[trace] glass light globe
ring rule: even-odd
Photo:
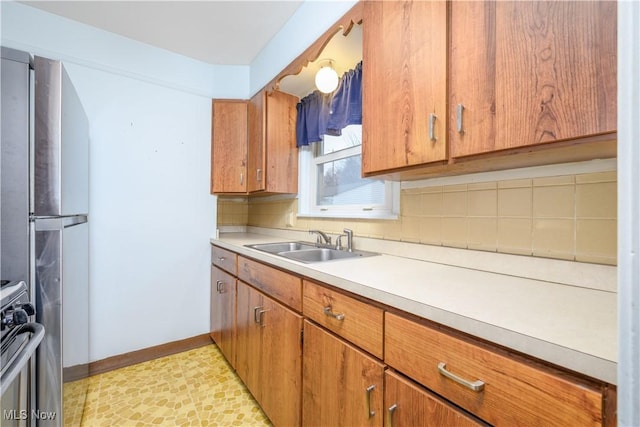
[[[339,78],[337,73],[334,69],[329,66],[323,66],[317,73],[315,77],[315,82],[316,86],[321,92],[326,93],[330,93],[334,91],[338,86]]]

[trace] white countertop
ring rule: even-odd
[[[358,258],[320,263],[305,264],[246,247],[247,244],[289,241],[282,237],[251,233],[224,233],[210,242],[222,247],[315,280],[320,281],[518,351],[616,385],[617,359],[617,293],[519,277],[383,254],[378,256]]]

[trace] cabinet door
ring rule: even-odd
[[[211,189],[211,193],[246,193],[247,189],[246,171],[247,167],[247,102],[234,100],[213,100],[212,105]]]
[[[426,427],[455,426],[459,427],[474,426],[484,426],[487,425],[475,419],[471,416],[454,407],[442,399],[395,373],[389,371],[385,372],[385,400],[386,414],[385,427],[405,427],[421,426]]]
[[[249,116],[248,192],[263,191],[278,193],[297,193],[298,167],[298,151],[295,144],[296,111],[297,97],[279,91],[267,92],[262,90],[252,98],[249,104]]]
[[[261,334],[261,359],[260,372],[261,392],[259,402],[265,413],[270,419],[274,426],[300,426],[301,410],[302,378],[302,316],[286,308],[268,297],[264,296],[262,305],[257,315]]]
[[[364,175],[399,168],[446,160],[447,154],[445,125],[447,121],[446,96],[447,2],[438,1],[372,1],[364,3],[363,46],[363,125],[362,166]],[[430,124],[434,129],[430,133]]]
[[[248,180],[248,191],[252,192],[265,190],[266,135],[266,122],[265,118],[266,112],[266,92],[262,90],[252,97],[248,105],[248,168],[247,172]]]
[[[503,1],[463,2],[451,2],[450,106],[450,147],[452,157],[457,157],[612,132],[616,130],[616,2],[600,1],[507,2]],[[458,113],[462,115],[461,126],[458,126]]]
[[[260,361],[262,356],[261,341],[261,327],[257,321],[257,312],[263,305],[263,298],[262,294],[256,291],[241,281],[238,281],[237,286],[236,355],[236,371],[239,376],[258,402],[260,402]]]
[[[303,426],[383,426],[383,378],[384,368],[383,364],[365,353],[307,321],[304,321],[303,391]]]
[[[266,166],[266,188],[267,192],[284,193],[298,193],[298,150],[296,146],[296,124],[297,112],[296,108],[298,97],[279,91],[274,91],[267,94],[266,101],[266,135],[267,143]]]
[[[300,424],[302,381],[302,347],[301,343],[302,317],[253,288],[238,280],[237,343],[237,364],[236,371],[261,406],[265,413],[275,426],[294,426]]]
[[[236,279],[218,268],[211,266],[211,336],[233,368],[236,364],[235,355],[235,349],[236,341],[235,337],[236,301]]]

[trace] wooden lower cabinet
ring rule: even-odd
[[[604,419],[606,412],[604,394],[606,388],[603,384],[531,361],[467,339],[454,336],[438,329],[386,312],[385,317],[385,363],[462,408],[493,425],[502,426],[594,426],[609,425],[609,421]]]
[[[343,426],[383,426],[383,382],[384,366],[381,362],[306,320],[304,324],[303,389],[303,410],[302,425],[306,427]]]
[[[300,426],[302,383],[302,316],[288,309],[279,303],[239,280],[237,286],[237,361],[236,370],[239,376],[259,403],[265,413],[276,427]]]
[[[216,267],[212,265],[211,270],[211,292],[210,296],[211,300],[210,313],[210,335],[232,367],[235,367],[236,361],[235,342],[236,344],[235,335],[236,328],[235,324],[236,294],[236,278]]]
[[[386,412],[385,421],[385,427],[412,427],[417,426],[428,427],[455,426],[459,427],[476,426],[487,426],[483,422],[479,421],[423,388],[416,385],[409,380],[388,370],[385,374],[385,389],[384,396]]]

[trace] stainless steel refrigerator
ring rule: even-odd
[[[26,421],[32,425],[61,426],[64,422],[63,395],[63,377],[83,378],[88,375],[89,351],[89,182],[89,130],[88,121],[80,100],[62,63],[44,58],[28,56],[27,66],[15,67],[4,59],[21,53],[3,47],[2,91],[2,202],[1,273],[3,279],[24,280],[29,286],[36,305],[36,321],[45,326],[45,336],[37,351],[32,385],[34,389],[35,403]],[[8,94],[4,88],[23,88]]]

